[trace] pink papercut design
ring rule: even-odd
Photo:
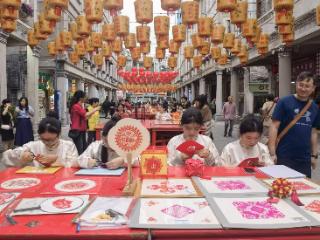
[[[166,214],[175,218],[184,218],[186,216],[195,212],[194,210],[188,207],[183,206],[179,205],[173,205],[173,206],[166,208],[165,208],[160,211]]]
[[[315,200],[313,201],[309,204],[306,206],[305,205],[305,209],[310,211],[315,212],[319,214],[320,214],[320,200]]]
[[[0,205],[7,203],[7,202],[13,198],[14,198],[15,195],[12,193],[1,193],[0,196]]]
[[[146,205],[150,207],[158,204],[159,203],[152,200],[151,200],[147,202],[146,201]]]
[[[252,219],[262,219],[279,218],[283,218],[286,216],[282,213],[275,207],[270,203],[266,201],[234,201],[233,204],[241,214],[243,218]]]
[[[150,217],[146,220],[149,222],[157,222],[157,219],[153,217]]]
[[[243,181],[239,180],[223,180],[219,181],[213,181],[216,186],[221,190],[223,191],[230,190],[239,190],[250,189],[250,187],[246,185]]]
[[[6,182],[5,187],[8,188],[25,188],[32,187],[38,184],[39,182],[35,179],[14,179],[10,181],[8,181]]]
[[[208,206],[209,205],[207,201],[202,201],[204,202],[195,202],[194,204],[198,206],[199,208],[200,209]]]
[[[58,208],[59,209],[67,209],[71,207],[72,203],[73,202],[64,198],[60,198],[62,199],[58,199],[56,200],[52,203],[54,207]]]
[[[62,186],[62,189],[69,190],[80,190],[86,187],[87,187],[87,183],[83,182],[69,182],[71,183],[67,183]]]
[[[315,188],[303,182],[297,181],[290,181],[290,182],[297,191],[302,190],[311,190],[315,189]]]
[[[171,194],[176,192],[177,191],[181,191],[187,189],[188,187],[182,184],[178,184],[176,185],[172,184],[168,181],[163,181],[159,183],[161,184],[154,184],[146,187],[148,188],[148,189],[157,191],[158,190],[162,193]]]

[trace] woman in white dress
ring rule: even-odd
[[[159,104],[158,109],[159,110],[156,114],[155,119],[161,121],[168,121],[172,120],[170,113],[169,114],[167,110],[164,106],[160,105]]]
[[[97,166],[101,166],[105,167],[109,169],[116,169],[125,165],[125,160],[121,157],[112,149],[110,147],[108,143],[108,134],[112,127],[114,127],[121,118],[119,115],[114,115],[105,125],[102,131],[102,139],[94,142],[90,144],[86,150],[78,158],[78,162],[81,168],[92,168]]]
[[[7,166],[21,167],[29,165],[30,166],[45,166],[47,167],[52,166],[56,166],[77,167],[77,161],[78,153],[75,146],[73,142],[65,140],[60,139],[61,129],[61,124],[59,120],[53,117],[48,117],[41,120],[38,127],[38,132],[40,140],[27,143],[20,147],[6,151],[3,155],[3,163]]]
[[[199,133],[203,125],[203,118],[201,113],[198,109],[191,107],[184,111],[181,120],[181,124],[183,129],[183,133],[172,138],[169,142],[167,146],[168,150],[168,165],[175,166],[184,165],[185,161],[190,158],[202,160],[204,164],[210,166],[214,165],[217,160],[218,162],[219,155],[218,151],[213,142],[208,136],[203,135]],[[176,147],[188,140],[193,140],[200,144],[204,146],[204,148],[200,150],[195,152],[194,156],[190,156],[177,150]]]
[[[256,159],[259,166],[271,165],[274,164],[270,156],[269,151],[267,146],[259,142],[263,132],[263,125],[261,119],[252,115],[247,115],[242,121],[240,125],[240,138],[237,140],[226,145],[223,150],[221,156],[219,165],[223,166],[234,167],[238,166],[242,161],[249,159],[254,160]]]

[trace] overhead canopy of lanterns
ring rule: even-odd
[[[199,15],[199,1],[161,0],[161,8],[169,13],[181,9],[182,24],[170,26],[170,16],[153,16],[153,0],[136,0],[128,3],[134,6],[136,20],[139,24],[134,32],[129,32],[130,18],[120,13],[123,8],[123,0],[84,0],[84,14],[77,16],[75,20],[70,23],[68,28],[59,32],[54,40],[48,43],[48,53],[54,57],[60,52],[69,50],[69,57],[72,63],[76,64],[86,55],[90,57],[97,67],[101,68],[105,61],[115,55],[118,69],[127,67],[127,55],[123,53],[125,48],[129,50],[134,65],[141,63],[145,70],[141,69],[128,71],[119,70],[118,74],[131,86],[127,89],[138,89],[131,85],[151,84],[169,84],[177,77],[178,55],[183,54],[187,62],[192,62],[194,69],[200,68],[204,62],[210,58],[220,65],[226,65],[231,55],[239,58],[241,64],[248,63],[248,48],[256,47],[259,54],[264,55],[269,51],[269,35],[263,32],[256,19],[248,16],[248,0],[217,0],[217,11],[229,14],[231,22],[235,27],[229,29],[237,29],[236,33],[226,29],[224,25],[214,21],[212,17]],[[67,9],[69,0],[44,0],[43,7],[39,13],[38,20],[32,29],[28,31],[28,42],[31,47],[36,46],[39,42],[47,39],[55,30],[56,22],[60,21],[62,11]],[[284,43],[289,44],[294,40],[293,15],[294,0],[272,0],[275,12],[275,22]],[[1,28],[9,32],[14,31],[21,0],[0,0],[0,6]],[[154,59],[161,61],[166,59],[168,68],[172,71],[162,73],[152,72]],[[153,21],[157,43],[154,56],[150,56],[150,25]],[[112,22],[106,23],[103,17],[104,10],[109,12],[112,17]],[[320,26],[320,5],[317,9],[317,22]],[[169,39],[169,31],[172,31],[172,39]],[[182,50],[180,44],[186,42]],[[165,55],[168,49],[169,56]],[[150,90],[151,88],[143,87]]]

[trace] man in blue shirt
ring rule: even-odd
[[[269,150],[271,156],[278,165],[285,165],[302,173],[311,178],[311,165],[314,169],[318,157],[317,148],[317,132],[316,128],[319,127],[320,115],[318,112],[318,106],[313,102],[305,113],[297,122],[283,137],[278,144],[278,147],[276,144],[277,137],[281,132],[302,110],[308,102],[315,89],[315,80],[313,76],[310,72],[302,72],[298,77],[296,83],[296,94],[281,98],[277,104],[272,116],[272,122],[269,133]]]

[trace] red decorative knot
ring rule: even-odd
[[[129,152],[134,151],[141,145],[142,141],[142,135],[140,131],[137,127],[131,126],[122,126],[124,127],[120,127],[117,132],[115,138],[116,143],[120,149],[126,152]]]

